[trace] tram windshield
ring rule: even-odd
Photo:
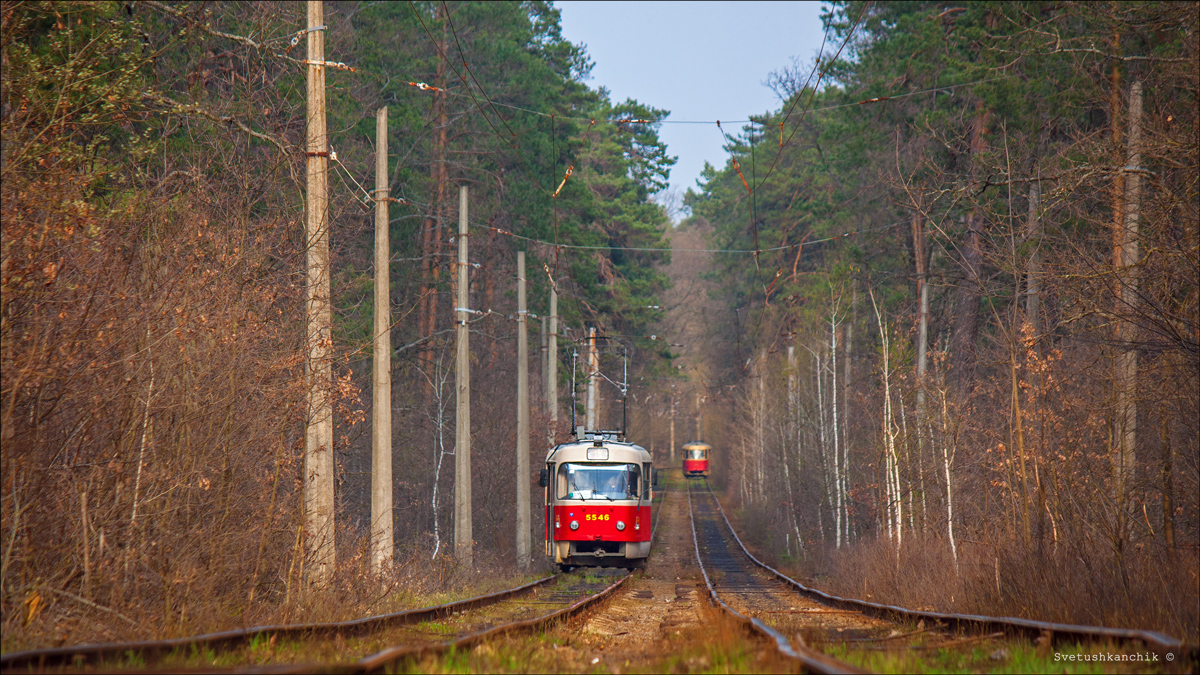
[[[616,500],[638,499],[640,468],[637,464],[595,464],[565,463],[560,466],[558,474],[558,499],[601,500],[611,501]]]
[[[694,446],[689,448],[688,449],[688,454],[687,459],[696,460],[701,460],[706,458],[706,448],[699,446]]]

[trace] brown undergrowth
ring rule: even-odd
[[[389,571],[377,576],[366,567],[363,556],[349,556],[339,566],[327,588],[296,590],[282,598],[270,596],[236,606],[231,612],[227,595],[210,586],[176,601],[178,615],[166,615],[152,605],[119,611],[45,585],[35,586],[28,592],[34,597],[45,597],[45,604],[31,609],[28,603],[5,617],[3,652],[76,644],[112,641],[163,639],[252,626],[341,621],[446,603],[507,589],[533,580],[541,575],[518,575],[500,561],[478,557],[474,569],[461,566],[450,556],[431,561],[428,550],[413,549],[398,555]],[[361,539],[359,548],[366,549],[366,538]]]
[[[0,623],[3,651],[97,642],[168,638],[252,625],[343,619],[439,602],[505,586],[510,579],[491,561],[481,558],[475,570],[464,570],[416,540],[384,580],[368,574],[363,535],[348,528],[338,534],[346,552],[333,581],[323,589],[307,590],[301,504],[304,397],[303,289],[295,274],[305,260],[294,208],[271,188],[287,170],[256,148],[215,155],[230,163],[147,188],[124,173],[64,156],[79,149],[61,143],[57,162],[7,162],[3,182],[0,354],[0,554]],[[355,417],[356,390],[340,386],[333,391],[339,425]],[[4,119],[5,142],[18,143],[17,117]],[[247,171],[255,159],[264,160],[261,172]]]
[[[1006,541],[1001,545],[987,545],[982,542],[960,542],[957,571],[947,541],[934,537],[911,537],[902,543],[898,556],[894,542],[879,540],[858,542],[840,551],[834,549],[814,556],[792,569],[810,578],[817,587],[833,594],[917,609],[998,616],[1008,616],[1064,623],[1157,630],[1194,644],[1200,641],[1200,589],[1197,575],[1200,570],[1194,551],[1179,550],[1168,553],[1129,552],[1118,562],[1112,552],[1095,546],[1049,546],[1041,550]]]
[[[1013,617],[1063,623],[1156,630],[1193,644],[1200,643],[1200,560],[1194,547],[1169,550],[1131,549],[1118,558],[1111,548],[1089,542],[1047,542],[1041,548],[1008,539],[989,541],[970,539],[958,541],[957,563],[946,538],[906,534],[900,545],[885,538],[858,541],[842,548],[810,542],[802,558],[784,555],[783,542],[767,541],[762,532],[732,510],[726,510],[744,542],[769,564],[779,564],[786,574],[831,594],[914,609]]]

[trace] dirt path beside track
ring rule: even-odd
[[[671,480],[676,489],[667,496],[659,525],[658,538],[643,573],[601,609],[591,613],[566,630],[567,644],[559,649],[579,652],[584,668],[592,666],[593,659],[616,669],[648,669],[703,633],[711,613],[701,592],[702,583],[695,561],[689,526],[686,495],[682,493],[682,477],[672,470]]]
[[[725,618],[709,605],[695,559],[685,486],[678,468],[670,470],[670,493],[666,496],[653,551],[644,569],[621,590],[597,608],[540,636],[507,638],[474,649],[454,664],[427,662],[418,665],[419,670],[463,669],[473,672],[691,672],[719,670],[743,672],[792,672],[794,665],[784,662],[760,640],[750,637],[742,627]]]

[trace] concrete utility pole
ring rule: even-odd
[[[468,301],[468,188],[464,184],[460,189],[458,251],[456,325],[457,348],[456,371],[455,520],[455,554],[459,562],[468,566],[473,566],[472,503],[471,492],[471,470],[470,455],[471,449],[469,339],[467,322],[469,314]]]
[[[789,431],[789,445],[795,442],[797,454],[799,451],[799,433],[797,421],[798,399],[797,376],[797,363],[795,353],[795,344],[787,346],[787,362],[788,366],[787,387],[788,396],[787,403],[788,416],[787,427]]]
[[[670,431],[669,435],[670,453],[670,464],[673,465],[675,458],[675,409],[676,403],[674,395],[674,391],[672,391],[670,418]]]
[[[539,360],[540,374],[542,381],[542,398],[543,408],[545,412],[549,413],[549,401],[547,395],[549,389],[548,382],[548,357],[547,316],[540,316],[540,335]]]
[[[557,297],[556,290],[550,289],[550,314],[548,340],[547,381],[547,388],[546,403],[549,415],[549,425],[547,442],[550,447],[555,446],[558,418],[557,361],[557,336],[558,330]]]
[[[391,412],[390,346],[390,258],[388,189],[387,106],[377,110],[377,137],[375,205],[375,250],[372,427],[372,459],[371,560],[372,568],[377,574],[390,565],[393,551]]]
[[[596,348],[596,331],[594,325],[589,328],[588,347],[588,381],[586,399],[586,428],[590,430],[598,429],[597,423],[598,417],[597,402],[597,375],[599,366]]]
[[[331,349],[331,326],[327,183],[329,150],[326,129],[325,73],[324,64],[324,32],[316,29],[324,25],[322,0],[309,0],[307,6],[307,65],[306,152],[307,193],[305,238],[306,246],[306,321],[308,411],[305,438],[305,518],[309,579],[313,585],[323,585],[331,576],[335,560],[333,426],[330,390],[332,383],[330,355]]]
[[[529,452],[529,407],[528,350],[525,263],[525,252],[520,250],[517,254],[518,290],[518,324],[517,421],[516,451],[517,455],[517,479],[516,502],[517,518],[516,543],[518,568],[523,571],[528,569],[530,561],[531,535]]]
[[[547,413],[550,412],[550,399],[546,399],[546,393],[550,388],[550,383],[546,379],[547,369],[551,367],[546,362],[546,316],[541,316],[541,341],[538,348],[538,366],[541,377],[541,406]]]

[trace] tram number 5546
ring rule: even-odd
[[[610,514],[585,514],[585,521],[606,521],[610,520]]]

